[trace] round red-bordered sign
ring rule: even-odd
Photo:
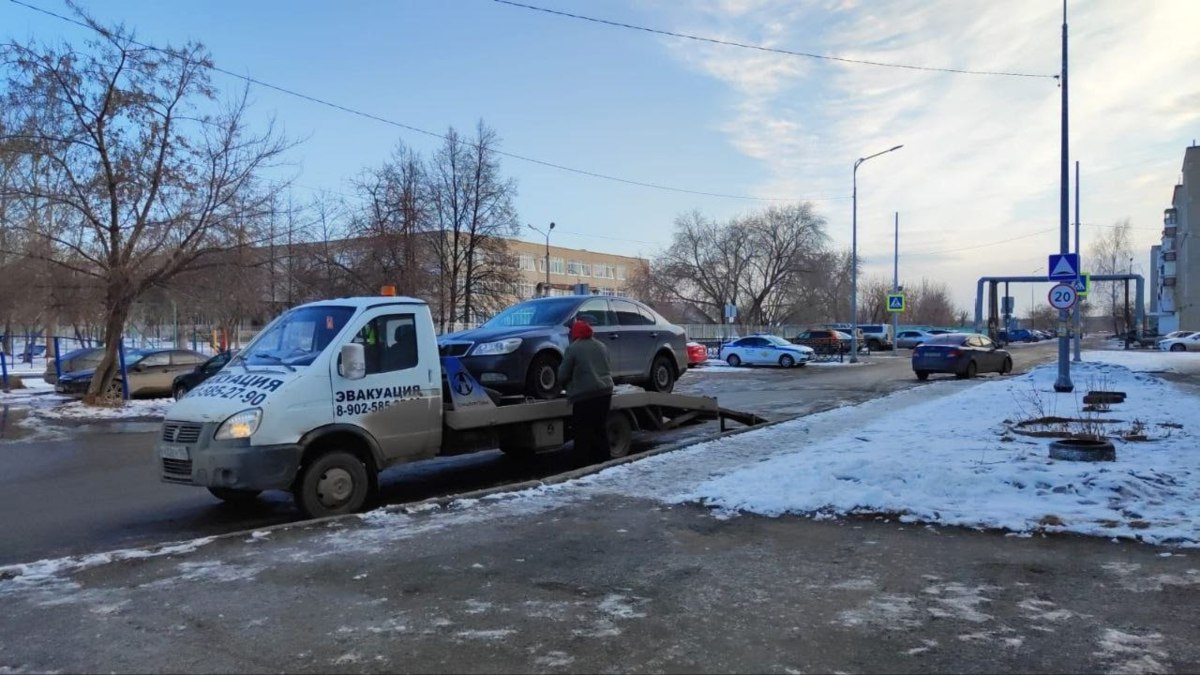
[[[1060,283],[1051,288],[1048,297],[1050,305],[1056,309],[1063,310],[1068,310],[1074,307],[1078,299],[1078,292],[1072,284]]]

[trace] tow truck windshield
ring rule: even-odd
[[[290,368],[310,365],[329,345],[354,313],[354,308],[343,306],[318,306],[299,308],[288,312],[271,324],[240,352],[234,361],[249,365],[282,365]]]

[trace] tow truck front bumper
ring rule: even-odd
[[[263,445],[250,445],[249,439],[214,440],[217,423],[199,423],[168,420],[163,423],[161,435],[156,447],[156,456],[162,481],[168,483],[247,490],[290,489],[302,456],[302,448],[297,444]]]

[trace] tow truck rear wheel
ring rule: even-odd
[[[317,518],[356,512],[363,507],[370,491],[370,480],[366,468],[360,459],[350,453],[342,451],[332,451],[318,457],[305,468],[294,492],[294,497],[298,507],[307,517]]]
[[[258,490],[243,490],[230,488],[216,487],[209,487],[208,490],[213,496],[224,502],[234,505],[247,505],[257,502],[257,498],[262,492]]]
[[[628,455],[632,445],[632,427],[628,415],[624,412],[617,409],[609,413],[607,420],[606,427],[609,444],[609,457],[601,460],[620,458]]]

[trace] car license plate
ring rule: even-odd
[[[189,455],[188,448],[183,445],[159,445],[159,456],[164,459],[181,460],[185,461],[189,459]]]

